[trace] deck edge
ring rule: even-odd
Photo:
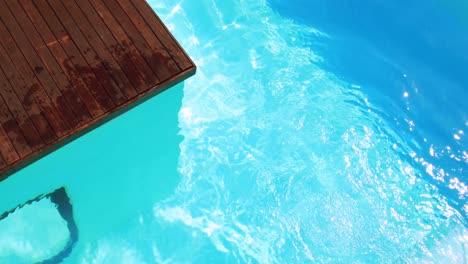
[[[102,125],[123,114],[172,87],[195,75],[197,68],[190,59],[192,66],[176,75],[154,86],[143,93],[140,94],[130,101],[128,101],[103,115],[87,123],[82,125],[78,128],[63,135],[58,139],[31,153],[25,157],[11,164],[6,168],[0,171],[0,183],[15,173],[23,169],[42,158],[61,148]]]

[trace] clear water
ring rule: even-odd
[[[69,239],[69,233],[66,222],[62,219],[59,213],[48,197],[32,204],[28,204],[12,213],[6,218],[0,221],[0,259],[2,263],[24,263],[23,257],[29,258],[29,263],[36,263],[46,259],[52,258],[66,246]],[[34,225],[30,225],[33,218]]]
[[[102,177],[116,180],[122,192],[128,184],[132,185],[126,198],[115,202],[104,218],[103,225],[115,214],[126,214],[128,219],[110,229],[83,236],[69,263],[461,263],[467,262],[468,231],[466,227],[468,184],[468,105],[466,101],[468,97],[468,33],[467,6],[461,1],[386,1],[246,0],[199,0],[195,1],[151,0],[151,4],[199,66],[197,75],[186,82],[178,124],[183,139],[177,154],[179,177],[176,183],[162,187],[146,178],[151,171],[114,162],[117,169]],[[137,118],[151,123],[152,114],[146,109],[117,121],[120,128]],[[34,166],[51,169],[53,157],[63,157],[60,161],[65,162],[67,149]],[[150,185],[141,193],[133,180],[142,174]],[[101,145],[99,136],[92,133],[82,139]],[[68,169],[65,164],[53,170],[64,173]],[[68,184],[78,193],[82,187],[72,183]],[[127,147],[130,154],[142,147]],[[71,195],[76,204],[84,198]],[[156,197],[151,190],[166,193]],[[78,141],[68,148],[79,148]],[[127,140],[121,134],[117,142]],[[145,148],[157,147],[146,143]],[[133,206],[139,210],[127,210]]]
[[[155,216],[165,238],[156,240],[160,260],[174,262],[217,263],[300,263],[304,262],[365,263],[435,262],[459,263],[467,259],[466,249],[465,208],[467,190],[468,146],[465,134],[468,124],[468,60],[467,7],[455,2],[450,4],[434,1],[334,1],[281,0],[260,1],[168,1],[154,5],[200,66],[198,76],[187,83],[180,121],[184,141],[181,147],[180,168],[183,176],[174,196],[154,207]],[[168,237],[178,238],[175,244],[164,243]]]

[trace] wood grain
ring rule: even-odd
[[[195,74],[196,67],[145,0],[0,0],[0,181],[6,179],[9,175],[140,103]]]

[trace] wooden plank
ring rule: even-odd
[[[33,153],[14,118],[12,117],[10,112],[6,105],[6,104],[2,97],[0,97],[0,122],[9,139],[20,157],[25,157],[31,153]]]
[[[130,1],[120,0],[107,0],[110,1],[114,1],[118,2],[120,6],[124,11],[136,27],[140,33],[146,40],[150,46],[154,51],[162,56],[165,63],[159,65],[164,65],[163,69],[167,69],[168,74],[169,75],[165,77],[168,78],[173,74],[181,70],[179,66],[175,62],[172,57],[167,51],[158,38],[147,25],[144,19],[138,12]]]
[[[112,33],[121,46],[127,53],[128,55],[142,75],[147,82],[147,86],[151,86],[156,84],[160,82],[160,81],[153,70],[148,64],[143,56],[138,50],[134,43],[129,37],[116,19],[109,11],[103,3],[99,1],[87,0],[77,0],[80,6],[87,7],[89,4],[101,18],[101,19]]]
[[[19,157],[10,140],[1,123],[0,121],[0,153],[6,162],[8,164],[12,163],[19,159]]]
[[[186,53],[183,50],[172,35],[164,33],[169,31],[154,11],[150,8],[148,3],[143,0],[136,0],[134,1],[127,1],[133,4],[140,14],[145,20],[153,32],[158,38],[174,59],[180,68],[183,70],[193,67],[193,63]]]
[[[97,25],[91,25],[86,17],[73,0],[68,1],[63,1],[63,4],[75,22],[84,34],[90,44],[91,42],[94,49],[98,55],[105,63],[106,68],[117,84],[121,92],[125,95],[126,99],[130,99],[137,95],[137,91],[128,78],[136,78],[138,74],[137,72],[133,71],[129,68],[125,68],[125,66],[130,66],[130,62],[123,62],[124,65],[118,63],[118,59],[113,55],[116,55],[115,48],[108,49],[106,46],[105,41],[110,41],[114,38],[102,39],[97,33],[95,27]],[[137,74],[134,76],[130,75],[127,79],[126,73]],[[61,0],[48,0],[52,2]]]
[[[118,33],[115,37],[111,31],[90,3],[86,0],[74,0],[76,2],[100,36],[103,41],[121,66],[138,92],[142,92],[150,86],[155,84],[159,81],[154,74],[148,67],[143,59],[135,48],[133,55],[130,50],[125,47],[123,42],[122,30],[119,25],[111,22],[108,23],[118,28],[113,31]]]
[[[27,111],[33,115],[37,115],[36,122],[39,126],[44,125],[49,129],[44,131],[46,137],[43,138],[52,140],[52,137],[47,137],[54,134],[49,128],[47,122],[40,112],[36,105],[27,101],[21,102],[7,77],[8,76],[12,79],[13,83],[16,83],[13,73],[8,65],[11,65],[11,62],[7,56],[2,46],[0,44],[0,93],[4,100],[6,100],[5,104],[10,110],[14,118],[19,124],[28,141],[29,145],[32,149],[38,149],[43,143],[41,137],[29,116],[28,115]],[[25,104],[30,107],[25,108]]]
[[[1,169],[5,168],[8,164],[5,160],[3,156],[2,156],[0,152],[0,169]]]
[[[86,84],[104,111],[105,113],[116,106],[101,82],[107,78],[105,75],[101,66],[95,64],[93,67],[88,63],[79,49],[57,17],[53,11],[46,2],[42,0],[38,0],[33,2],[33,3],[44,19],[55,36],[56,40],[60,43],[68,55],[69,59],[63,62],[70,71],[73,67],[78,71],[80,76]],[[78,75],[72,75],[74,79],[78,79]],[[50,42],[52,46],[54,44]]]
[[[135,43],[150,65],[156,72],[157,75],[160,80],[164,80],[168,78],[173,73],[178,71],[177,66],[167,53],[167,51],[163,50],[155,43],[154,36],[149,40],[144,38],[140,33],[138,29],[128,17],[117,2],[113,0],[102,0],[113,15],[120,18],[119,21],[123,28],[125,28],[128,35]],[[94,0],[99,3],[101,0]]]
[[[44,91],[52,104],[55,113],[57,117],[56,123],[51,124],[54,129],[57,128],[56,133],[59,135],[63,134],[70,127],[77,127],[79,123],[65,96],[63,96],[60,90],[48,72],[44,70],[46,68],[21,28],[3,1],[0,1],[0,15],[2,18],[4,24],[21,51],[29,66],[33,73],[30,76]]]
[[[157,31],[151,28],[156,25],[141,15],[152,10],[146,5],[147,10],[138,10],[145,7],[139,2],[134,3],[117,0],[0,0],[0,182],[12,173],[102,124],[194,74],[196,67],[187,56],[184,62],[190,66],[182,70],[174,58],[185,53],[176,42],[172,53],[161,40],[174,40],[163,24]]]
[[[72,17],[63,5],[61,0],[57,0],[55,1],[48,1],[51,7],[79,49],[98,77],[114,103],[114,104],[119,105],[125,102],[126,98],[121,91],[118,83],[113,79],[111,74],[107,71],[106,66],[109,62],[105,60],[96,53],[96,51],[88,41],[85,35],[81,31],[79,27]],[[36,4],[43,2],[44,1],[37,1]],[[64,14],[58,17],[57,14]]]
[[[12,112],[8,109],[3,97],[0,96],[0,110],[6,112],[2,115],[0,112],[0,151],[5,160],[9,163],[14,162],[20,158],[13,144],[8,135],[6,128],[8,129],[7,120],[13,120],[10,114]],[[3,122],[5,122],[5,128],[4,126]]]
[[[28,115],[24,109],[23,104],[19,100],[9,82],[2,69],[0,69],[0,94],[3,98],[5,106],[4,105],[5,109],[2,111],[7,111],[12,114],[11,118],[15,119],[16,122],[18,122],[22,132],[28,140],[28,146],[24,148],[21,148],[21,154],[29,154],[30,151],[29,148],[36,149],[40,148],[44,144],[41,138]],[[3,65],[9,65],[7,64],[3,64],[4,60],[4,54],[0,54],[0,63]],[[7,117],[4,122],[6,122],[11,117]],[[34,113],[40,114],[36,107],[36,112]],[[4,52],[1,48],[0,52]],[[40,120],[44,122],[46,120]]]
[[[56,59],[66,77],[70,82],[86,106],[92,117],[97,117],[103,114],[104,111],[101,106],[95,98],[93,94],[88,88],[86,84],[83,80],[60,43],[54,36],[47,24],[37,10],[31,0],[19,0],[22,6],[38,31],[40,32],[41,36],[46,44],[38,49],[46,49],[48,48]]]
[[[24,31],[29,33],[27,35],[36,52],[39,56],[48,72],[44,74],[49,83],[53,80],[63,96],[64,100],[70,107],[73,114],[79,119],[72,123],[76,127],[82,122],[90,121],[91,117],[86,107],[81,98],[77,94],[53,56],[31,22],[28,18],[23,9],[19,4],[18,1],[5,1],[10,9],[15,15],[16,21]],[[0,8],[4,7],[4,2],[0,0]]]
[[[37,75],[43,78],[46,74],[42,70],[44,67],[38,59],[36,54],[32,52],[27,44],[28,41],[20,29],[16,28],[9,28],[14,30],[11,34],[9,31],[3,20],[0,24],[0,36],[8,53],[11,57],[13,62],[17,67],[18,72],[22,75],[26,83],[30,84],[29,92],[31,92],[37,97],[36,100],[41,106],[42,110],[55,132],[58,136],[62,135],[69,129],[69,125],[64,121],[63,116],[66,116],[69,122],[73,119],[71,111],[63,100],[64,99],[54,88],[51,83],[46,82],[46,87],[48,95]],[[11,26],[11,13],[9,17],[5,9],[0,7],[0,15]],[[60,110],[64,111],[61,115]],[[17,37],[16,41],[13,37]],[[49,96],[53,97],[50,100]]]
[[[23,129],[24,133],[31,145],[30,146],[34,149],[38,148],[41,146],[40,139],[47,143],[53,141],[56,137],[45,115],[51,113],[47,110],[51,107],[44,101],[40,100],[46,96],[42,95],[38,95],[37,86],[27,86],[22,76],[23,71],[28,70],[23,67],[17,68],[11,66],[16,66],[14,61],[18,62],[21,55],[16,53],[17,51],[11,42],[9,42],[9,50],[5,50],[3,42],[7,40],[6,38],[0,38],[0,67],[11,85],[13,92],[8,89],[10,86],[6,83],[1,87],[4,91],[11,95],[15,93],[34,124],[34,126],[41,138],[37,140],[34,130],[27,127]],[[19,113],[15,117],[19,123],[28,126],[25,116],[20,115],[20,107],[16,106],[14,113]],[[4,97],[14,106],[15,101],[13,96],[9,97]],[[41,103],[37,104],[38,98]],[[43,109],[41,109],[40,104],[41,104]],[[14,59],[10,58],[11,55]],[[0,25],[0,31],[2,28]]]

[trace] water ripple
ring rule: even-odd
[[[439,190],[438,179],[446,180],[449,171],[420,153],[425,147],[413,135],[419,126],[411,119],[397,119],[368,97],[359,84],[348,83],[321,67],[324,57],[312,47],[323,45],[331,37],[311,27],[299,25],[278,15],[263,1],[243,0],[178,2],[167,0],[154,6],[199,65],[198,75],[187,82],[183,106],[179,116],[181,133],[184,137],[179,164],[183,177],[175,194],[170,199],[154,205],[154,221],[159,233],[154,239],[159,261],[210,263],[289,263],[293,262],[380,263],[427,261],[445,257],[455,260],[464,259],[465,232],[463,216]],[[431,146],[426,152],[432,156],[446,156],[466,162],[466,153],[454,153]],[[465,195],[467,187],[455,177],[450,177],[450,187]],[[411,100],[413,94],[409,92],[401,97]],[[426,174],[433,176],[434,181],[427,180]],[[167,243],[169,237],[177,242]]]

